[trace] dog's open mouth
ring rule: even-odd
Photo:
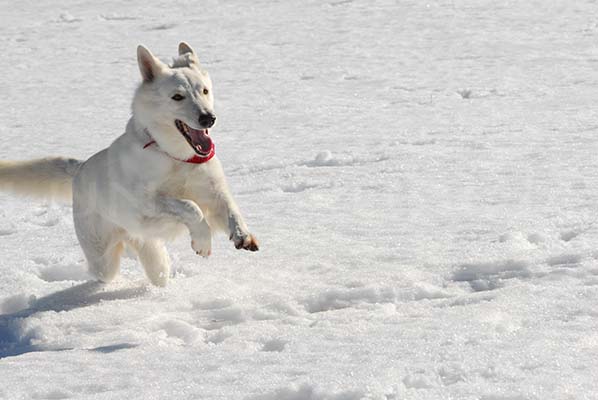
[[[206,156],[210,153],[212,146],[212,141],[210,137],[207,129],[202,129],[198,130],[192,128],[183,122],[179,120],[175,120],[175,124],[177,128],[185,138],[190,145],[197,154],[201,156]]]

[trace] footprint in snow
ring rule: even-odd
[[[73,23],[82,21],[82,19],[74,16],[70,13],[67,11],[61,13],[56,21],[56,22],[61,23]]]
[[[485,291],[494,290],[502,287],[507,280],[526,278],[530,277],[531,273],[526,262],[514,260],[507,260],[505,261],[491,262],[469,263],[460,265],[453,273],[451,279],[456,282],[467,282],[473,291]]]
[[[124,21],[135,20],[139,19],[138,17],[127,15],[123,15],[117,14],[111,13],[113,14],[103,14],[99,16],[100,21],[101,20],[108,21]]]
[[[578,254],[563,254],[556,256],[551,257],[545,262],[550,266],[555,266],[568,267],[572,268],[577,267],[582,260],[582,256]]]
[[[60,217],[53,217],[43,221],[31,221],[35,224],[44,227],[50,227],[58,225],[60,222]]]
[[[239,324],[246,321],[247,317],[245,312],[242,308],[235,306],[233,301],[231,299],[223,298],[216,298],[216,299],[193,303],[193,307],[195,310],[206,311],[210,323],[202,328],[208,330],[218,330],[226,326]]]
[[[324,150],[317,154],[314,159],[298,163],[299,166],[316,167],[328,167],[351,166],[356,166],[366,164],[379,162],[388,160],[390,157],[384,154],[380,154],[367,157],[359,156],[351,156],[347,155],[343,156],[334,155],[330,150]]]
[[[311,189],[316,188],[320,185],[314,184],[312,184],[304,182],[299,182],[301,183],[295,183],[282,187],[283,192],[288,193],[297,193],[305,191]]]
[[[215,344],[215,345],[219,344],[223,342],[228,338],[232,336],[232,333],[228,332],[225,328],[214,331],[214,333],[208,333],[206,340],[207,343]]]
[[[156,31],[169,30],[174,28],[179,25],[176,23],[164,23],[162,24],[154,25],[150,26],[146,26],[144,29],[148,31]]]
[[[419,282],[408,287],[396,288],[389,286],[364,286],[359,282],[354,282],[350,284],[358,284],[354,287],[335,288],[327,289],[306,299],[301,302],[308,313],[312,314],[322,312],[338,310],[353,307],[359,307],[365,305],[376,305],[381,306],[406,301],[438,300],[452,297],[452,294],[436,286],[427,283]]]
[[[139,344],[127,343],[119,343],[117,344],[109,345],[93,348],[88,350],[106,354],[111,353],[117,351],[131,349],[139,346],[137,345]]]
[[[28,217],[27,221],[38,226],[47,227],[51,227],[59,224],[66,213],[64,210],[60,209],[47,205],[41,206],[33,210],[31,213],[34,217]]]
[[[243,309],[236,307],[230,307],[226,308],[211,310],[209,317],[211,322],[203,328],[207,330],[218,330],[226,326],[235,325],[239,324],[243,322],[247,321],[247,317]]]
[[[232,306],[233,305],[233,301],[229,299],[225,298],[217,298],[201,302],[197,302],[193,303],[193,309],[208,310],[220,309]]]
[[[560,239],[566,242],[568,242],[574,239],[582,233],[576,230],[568,230],[560,233]]]
[[[74,395],[70,392],[63,390],[59,389],[55,389],[47,392],[36,392],[34,393],[32,398],[36,400],[39,399],[65,399],[72,398]]]
[[[17,230],[13,228],[0,228],[0,236],[8,236],[13,234],[17,232]]]
[[[265,341],[263,344],[261,351],[266,352],[282,352],[285,348],[288,343],[287,341],[279,339],[270,339],[272,340]]]

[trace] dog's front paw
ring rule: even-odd
[[[243,249],[248,250],[254,252],[259,250],[259,244],[256,238],[251,234],[244,235],[235,235],[231,236],[231,240],[233,241],[236,248],[239,249]]]
[[[208,257],[211,253],[211,244],[212,238],[211,231],[208,225],[204,223],[199,231],[192,235],[192,239],[191,246],[195,252],[199,255],[204,257]]]
[[[191,246],[194,251],[200,256],[207,257],[211,255],[211,236],[203,237],[195,239],[192,239]]]

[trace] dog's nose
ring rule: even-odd
[[[209,128],[213,126],[215,122],[216,118],[213,114],[209,113],[205,113],[207,114],[201,114],[198,121],[201,127],[205,128]]]

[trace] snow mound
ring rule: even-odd
[[[191,345],[197,342],[198,340],[203,339],[203,331],[196,327],[184,321],[180,320],[169,320],[164,322],[159,326],[163,329],[167,335],[169,337],[177,339],[187,345]]]
[[[64,265],[56,265],[43,269],[39,273],[39,277],[47,282],[66,281],[84,281],[92,279],[85,266],[81,264],[66,264]]]

